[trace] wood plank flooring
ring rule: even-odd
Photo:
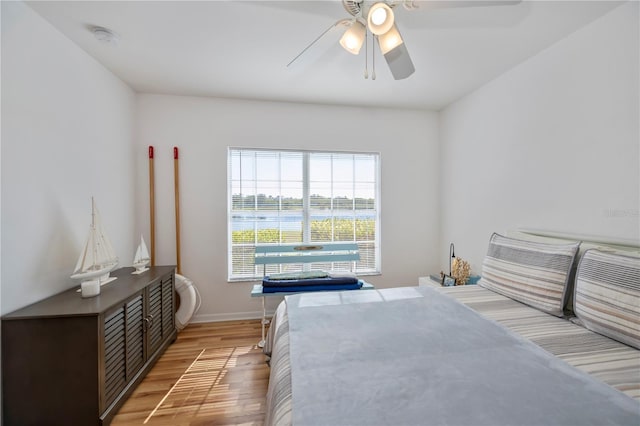
[[[112,426],[153,425],[191,426],[240,424],[247,425],[263,425],[265,413],[265,399],[268,385],[269,369],[265,362],[265,357],[257,344],[261,336],[260,320],[247,320],[211,323],[191,324],[180,332],[175,343],[170,346],[113,419]]]

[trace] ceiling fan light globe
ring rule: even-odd
[[[390,30],[383,34],[378,36],[378,41],[382,55],[386,54],[400,45],[403,44],[403,40],[400,34],[395,25],[393,25]]]
[[[372,23],[376,25],[380,25],[384,23],[387,18],[387,14],[385,9],[383,8],[376,8],[371,14],[371,19]]]
[[[355,55],[359,54],[359,52],[364,42],[365,37],[366,33],[366,29],[362,23],[355,21],[352,26],[347,29],[343,35],[340,40],[340,45],[347,51]]]
[[[371,32],[376,35],[380,35],[386,33],[394,24],[394,14],[390,6],[383,2],[379,2],[372,5],[368,12],[367,21],[368,27]]]
[[[356,48],[357,44],[357,43],[354,39],[350,37],[345,41],[345,45],[347,49],[351,50]]]

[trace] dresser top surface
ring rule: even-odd
[[[111,276],[118,278],[102,286],[98,296],[87,298],[82,298],[77,286],[48,298],[12,312],[3,316],[2,320],[8,320],[43,317],[86,316],[98,315],[130,297],[175,270],[175,265],[149,267],[149,270],[140,274],[131,274],[135,269],[131,267],[125,267],[111,272]]]

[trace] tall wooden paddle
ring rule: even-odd
[[[154,150],[153,146],[149,146],[148,152],[149,158],[149,173],[150,195],[150,243],[151,247],[150,258],[150,265],[155,267],[155,196],[154,173]]]
[[[175,208],[175,214],[176,246],[176,257],[177,273],[182,275],[181,268],[180,241],[180,222],[179,199],[179,168],[178,161],[179,155],[177,146],[173,148],[174,160],[174,176]]]
[[[174,183],[175,199],[176,259],[177,274],[175,274],[176,280],[176,326],[179,332],[188,324],[194,314],[198,311],[201,301],[200,295],[196,287],[191,280],[182,275],[181,267],[180,234],[180,211],[179,207],[180,203],[179,188],[179,152],[177,147],[173,147],[174,161]],[[183,299],[181,301],[181,294]]]

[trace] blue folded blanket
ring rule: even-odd
[[[263,293],[293,292],[303,292],[326,291],[351,290],[357,290],[361,288],[363,284],[362,280],[355,283],[347,284],[333,284],[329,285],[317,284],[292,285],[284,286],[265,286],[263,282]]]
[[[274,280],[269,277],[265,277],[262,282],[263,288],[274,287],[295,287],[319,285],[324,286],[330,286],[354,284],[358,284],[358,279],[354,276],[348,276],[339,276],[331,277],[331,276],[320,278],[312,278],[290,279],[285,280],[279,279]]]

